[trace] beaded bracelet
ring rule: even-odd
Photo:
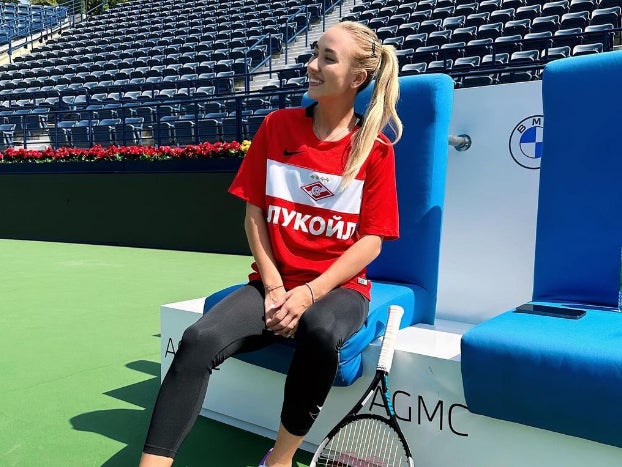
[[[305,283],[304,285],[308,288],[311,295],[312,302],[314,305],[315,301],[315,298],[313,290],[309,283]]]

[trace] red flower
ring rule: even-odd
[[[23,162],[46,162],[120,160],[128,159],[133,160],[157,160],[210,158],[219,157],[244,157],[249,144],[246,140],[243,145],[236,141],[230,142],[218,142],[212,143],[206,142],[195,145],[189,145],[182,147],[160,146],[117,146],[113,145],[106,148],[96,145],[89,149],[61,147],[55,150],[49,147],[41,151],[23,149],[7,148],[4,152],[0,152],[0,163]]]

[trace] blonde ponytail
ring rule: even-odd
[[[343,175],[342,187],[347,186],[357,175],[376,141],[386,142],[379,139],[379,135],[385,127],[389,127],[395,136],[390,144],[395,144],[401,138],[403,127],[396,110],[397,101],[399,97],[399,86],[398,77],[399,67],[394,48],[389,45],[382,45],[374,31],[359,23],[345,21],[339,25],[352,33],[361,49],[353,54],[355,72],[362,70],[367,71],[367,79],[359,89],[359,93],[375,78],[375,83],[370,102],[365,113],[363,123],[360,129],[353,135],[350,152]]]

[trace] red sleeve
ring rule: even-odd
[[[252,204],[265,209],[265,195],[267,156],[267,126],[270,115],[267,115],[260,126],[252,141],[248,151],[228,191],[232,194]]]
[[[359,224],[359,235],[380,235],[386,240],[391,240],[399,238],[399,221],[395,169],[395,158],[393,146],[389,144],[376,143],[368,160],[363,191],[361,213]]]

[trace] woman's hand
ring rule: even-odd
[[[286,292],[282,286],[280,287],[271,289],[271,290],[266,289],[264,303],[266,324],[272,319],[275,312],[281,307],[285,300],[285,296]]]
[[[278,335],[289,338],[294,337],[300,318],[305,311],[312,305],[313,301],[307,286],[303,285],[294,288],[284,294],[283,298],[281,303],[275,302],[275,306],[270,313],[266,312],[266,324],[268,328]]]

